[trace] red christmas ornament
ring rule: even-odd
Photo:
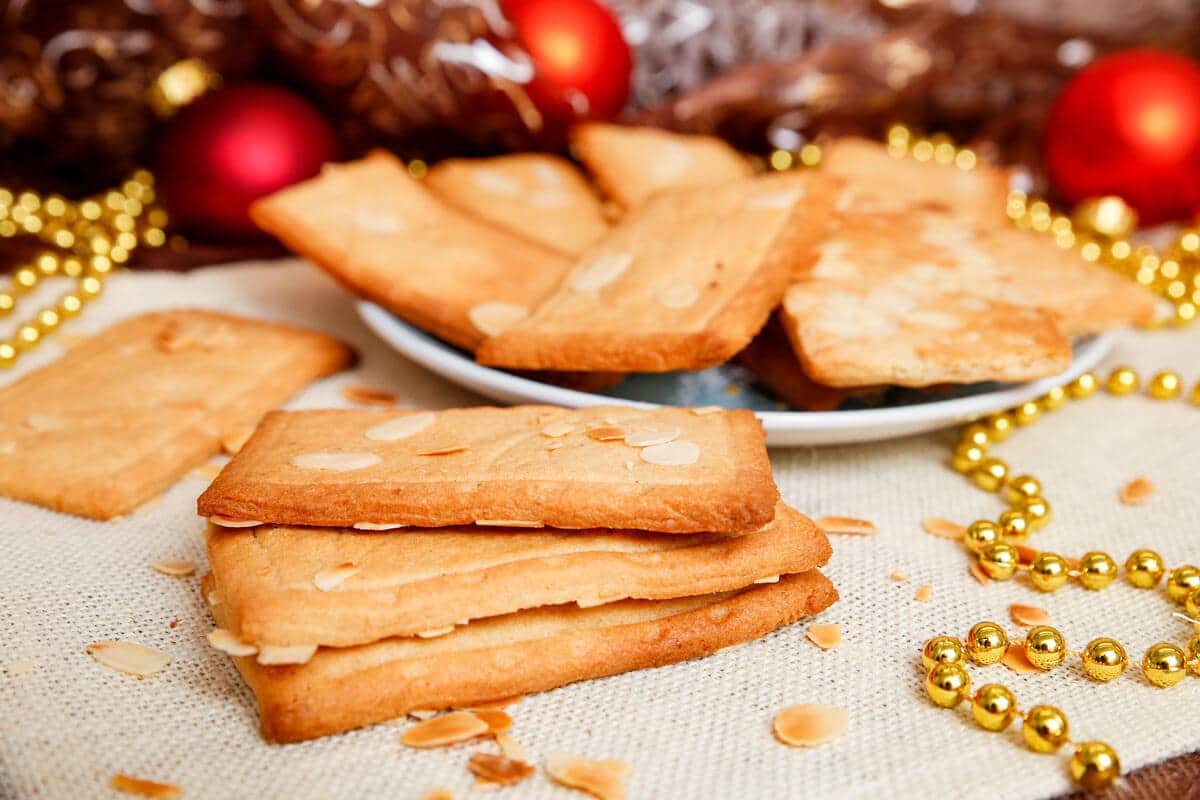
[[[1089,197],[1118,195],[1137,211],[1142,224],[1153,224],[1189,216],[1200,210],[1200,66],[1185,57],[1149,49],[1134,49],[1104,57],[1080,72],[1063,90],[1049,116],[1044,141],[1045,164],[1053,185],[1064,198],[1074,203]]]
[[[227,241],[257,238],[263,235],[249,219],[248,208],[255,199],[316,174],[324,163],[335,158],[337,149],[331,126],[314,107],[298,95],[277,87],[246,83],[213,91],[184,108],[169,125],[159,146],[156,179],[173,227],[198,238]]]
[[[515,40],[530,54],[535,71],[532,81],[523,85],[534,104],[552,127],[580,118],[610,119],[621,110],[629,96],[632,68],[632,55],[618,21],[610,10],[594,0],[503,0],[502,9],[515,28]]]

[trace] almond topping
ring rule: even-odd
[[[924,520],[923,525],[924,530],[931,535],[946,539],[961,540],[964,536],[966,531],[965,527],[950,520],[936,517],[931,517]]]
[[[443,627],[418,632],[416,636],[423,639],[429,639],[436,638],[447,635],[453,632],[455,628],[454,624]]]
[[[155,571],[165,575],[176,577],[188,576],[194,573],[195,567],[193,563],[189,561],[160,561],[151,565]]]
[[[700,453],[699,446],[688,440],[675,440],[667,443],[648,446],[643,448],[639,451],[641,459],[648,463],[667,466],[681,466],[694,464],[698,461]]]
[[[816,525],[827,534],[862,535],[874,535],[878,532],[876,525],[869,520],[840,516],[824,516],[816,520]]]
[[[1038,557],[1040,551],[1027,545],[1021,544],[1013,545],[1018,553],[1018,563],[1028,566]]]
[[[323,592],[328,592],[334,590],[351,577],[359,573],[362,569],[350,562],[346,562],[331,568],[319,571],[313,576],[313,582],[317,589]]]
[[[1022,645],[1014,642],[1010,643],[1005,653],[1000,662],[1012,671],[1019,674],[1043,672],[1042,670],[1030,662],[1026,654]]]
[[[406,523],[382,523],[360,522],[356,522],[351,526],[355,529],[369,531],[383,531],[401,528],[408,527]]]
[[[380,464],[382,460],[379,455],[373,453],[359,452],[317,452],[300,454],[289,459],[292,465],[302,469],[309,469],[335,471],[351,471],[365,469]]]
[[[498,336],[527,318],[530,310],[524,306],[511,303],[495,301],[477,304],[469,309],[467,314],[469,322],[478,330],[488,337]]]
[[[541,430],[542,435],[552,438],[556,438],[564,436],[574,431],[576,426],[565,422],[553,422],[543,427]]]
[[[507,733],[501,732],[494,734],[495,740],[502,753],[509,758],[520,761],[530,762],[530,758],[524,748]]]
[[[622,781],[632,771],[627,764],[618,760],[593,760],[570,754],[556,753],[547,758],[545,768],[547,775],[555,782],[568,787],[578,789],[602,800],[625,800],[626,792]]]
[[[552,452],[561,448],[565,446],[566,443],[560,440],[558,440],[549,442],[545,447],[545,451]]]
[[[981,586],[985,586],[989,585],[991,581],[990,577],[986,573],[981,564],[977,561],[972,561],[969,566],[969,572]]]
[[[931,599],[933,591],[931,586],[927,585],[920,585],[916,591],[915,596],[915,600],[919,602],[926,602]]]
[[[169,800],[180,797],[184,794],[179,786],[147,780],[121,773],[116,773],[110,780],[110,787],[123,793],[161,800]]]
[[[539,528],[544,527],[544,523],[536,521],[522,520],[488,519],[479,519],[474,522],[479,526],[507,527],[530,528]]]
[[[615,281],[626,271],[633,261],[633,257],[630,253],[619,252],[602,254],[574,270],[567,283],[575,292],[593,292]]]
[[[1050,616],[1048,612],[1041,608],[1029,605],[1019,604],[1012,604],[1009,608],[1011,619],[1018,625],[1026,627],[1037,625],[1049,624]]]
[[[488,733],[489,727],[486,722],[470,712],[459,711],[432,718],[413,727],[401,734],[401,742],[407,746],[417,748],[435,748],[459,743]]]
[[[680,433],[679,429],[675,429],[656,431],[640,431],[628,433],[624,438],[624,443],[632,447],[642,448],[666,444],[675,440],[679,437]]]
[[[777,575],[767,576],[754,580],[753,584],[770,584],[777,583],[780,579],[781,575],[775,574]]]
[[[472,712],[488,725],[488,733],[492,734],[505,732],[511,729],[513,722],[512,718],[505,712],[499,709],[483,709]]]
[[[908,573],[901,570],[894,570],[890,575],[891,580],[898,582],[902,582],[907,581],[909,577]]]
[[[171,656],[148,647],[121,641],[107,641],[88,645],[85,651],[98,662],[107,667],[136,677],[140,679],[153,675],[165,669],[173,661]]]
[[[683,309],[691,306],[700,298],[700,291],[693,285],[682,282],[667,282],[658,286],[655,291],[655,297],[659,304],[670,309]]]
[[[1120,493],[1120,498],[1121,502],[1127,505],[1138,505],[1143,503],[1148,500],[1155,490],[1154,486],[1150,481],[1145,478],[1139,477],[1130,482],[1123,487]]]
[[[368,406],[377,406],[386,407],[395,405],[397,400],[394,394],[382,389],[360,384],[350,384],[342,387],[341,392],[344,399],[351,403]]]
[[[806,637],[814,644],[822,650],[829,650],[838,646],[842,642],[841,626],[836,624],[813,624],[808,627]]]
[[[503,786],[513,785],[526,779],[534,774],[535,769],[527,763],[501,755],[480,752],[472,755],[468,762],[468,770],[476,776],[480,781]]]
[[[263,645],[259,649],[256,661],[261,665],[271,665],[304,664],[311,660],[317,649],[316,643],[308,645],[279,646],[269,645]]]
[[[844,708],[813,704],[799,704],[784,709],[775,717],[773,728],[775,735],[779,741],[790,746],[811,747],[822,745],[840,737],[848,727],[848,714]]]
[[[690,413],[697,416],[703,416],[721,412],[725,410],[722,406],[711,405],[710,406],[694,407],[690,409]]]
[[[431,412],[419,412],[411,414],[406,414],[372,427],[364,433],[365,438],[375,441],[395,441],[405,439],[415,435],[429,428],[435,421],[435,414]]]
[[[439,448],[423,451],[416,453],[417,456],[439,456],[453,454],[465,451],[468,449],[466,445],[452,445]]]
[[[243,642],[230,631],[219,627],[211,630],[207,637],[211,646],[231,656],[240,657],[254,655],[259,649],[255,646]]]
[[[60,418],[49,415],[36,413],[31,415],[26,419],[26,424],[35,431],[42,432],[47,432],[60,430],[66,427],[66,422]]]
[[[431,709],[415,709],[408,712],[407,716],[411,717],[420,721],[425,721],[433,718],[437,716],[439,712]]]
[[[242,449],[254,432],[255,428],[247,425],[238,426],[225,433],[221,438],[220,443],[224,452],[230,455],[235,455]]]
[[[245,520],[240,520],[220,515],[213,515],[208,518],[209,522],[220,527],[233,528],[246,528],[260,526],[264,523],[259,521]]]
[[[616,427],[606,427],[591,428],[587,433],[588,437],[597,441],[611,441],[620,440],[624,438],[626,434],[623,429]]]

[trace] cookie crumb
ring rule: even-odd
[[[840,645],[842,638],[841,625],[833,624],[813,624],[808,627],[806,635],[807,639],[822,650],[830,650]]]
[[[469,740],[489,733],[489,724],[472,712],[456,711],[419,723],[403,733],[400,740],[406,746],[416,748],[432,748],[448,746]]]
[[[181,797],[183,793],[180,787],[172,784],[162,783],[139,778],[122,773],[116,773],[110,780],[110,787],[123,793],[149,798],[155,798],[159,800],[168,800]]]
[[[926,602],[931,599],[933,592],[932,587],[926,584],[918,587],[915,594],[915,600],[919,602]]]

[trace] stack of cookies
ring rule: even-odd
[[[410,412],[326,411],[272,412],[199,500],[199,512],[210,520],[207,538],[211,570],[203,588],[218,626],[209,641],[232,655],[258,700],[264,737],[275,742],[297,741],[391,719],[415,710],[464,707],[586,679],[695,658],[756,637],[830,606],[838,594],[817,570],[830,556],[829,542],[811,521],[779,501],[758,422],[750,412],[714,409],[597,407],[574,411],[542,406]]]

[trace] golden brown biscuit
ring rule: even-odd
[[[749,410],[698,413],[686,408],[593,407],[574,411],[545,405],[418,412],[343,410],[277,412],[267,416],[252,437],[197,502],[200,515],[279,524],[336,527],[396,523],[433,527],[486,523],[576,529],[603,527],[674,533],[753,531],[772,520],[778,496],[767,457],[762,426]]]
[[[723,140],[711,136],[681,134],[655,128],[625,126],[606,123],[584,123],[573,128],[570,135],[572,152],[582,161],[606,195],[627,210],[637,206],[662,190],[692,188],[747,177],[752,171],[748,161]]]
[[[762,579],[802,572],[825,564],[831,552],[826,536],[808,519],[781,502],[774,520],[762,530],[742,535],[718,534],[669,535],[611,531],[561,532],[554,530],[451,528],[367,532],[344,529],[263,526],[255,529],[208,528],[208,555],[217,592],[226,605],[225,616],[243,641],[254,645],[347,647],[390,637],[447,632],[470,621],[531,608],[572,602],[592,606],[624,599],[664,599],[740,589]]]
[[[846,390],[831,387],[815,382],[807,375],[788,338],[778,314],[774,314],[766,326],[736,358],[737,362],[753,373],[757,380],[793,409],[811,411],[828,411],[836,409],[849,394]]]
[[[569,266],[569,259],[532,241],[472,217],[446,204],[412,177],[397,159],[379,151],[357,162],[326,166],[321,175],[257,201],[250,210],[255,222],[293,250],[309,258],[355,292],[385,306],[408,321],[460,347],[473,351],[486,336],[494,335],[521,318],[556,286]]]
[[[262,733],[271,742],[296,742],[392,719],[413,710],[468,706],[497,698],[547,690],[573,682],[689,660],[760,636],[829,607],[838,597],[832,584],[815,570],[737,592],[673,600],[630,600],[583,609],[573,604],[540,608],[476,622],[436,639],[396,638],[350,648],[322,648],[303,665],[262,666],[251,655],[234,660],[258,700]],[[225,605],[206,577],[203,591],[217,603],[211,607],[218,625],[229,626]]]
[[[0,389],[0,494],[97,520],[124,514],[161,492],[189,470],[221,450],[222,438],[277,406],[313,380],[346,366],[353,354],[337,340],[307,330],[207,311],[180,310],[147,314],[126,320],[73,348],[60,359]]]
[[[569,256],[576,255],[604,235],[609,227],[599,198],[575,166],[559,156],[540,153],[521,153],[482,159],[451,159],[438,163],[424,179],[425,184],[446,201],[462,210]]]
[[[837,182],[819,174],[789,173],[730,182],[695,191],[661,193],[626,216],[610,235],[585,253],[555,293],[529,317],[482,344],[476,356],[481,363],[512,368],[605,371],[662,371],[705,368],[724,362],[747,345],[777,305],[791,276],[812,258],[812,246],[823,237]]]

